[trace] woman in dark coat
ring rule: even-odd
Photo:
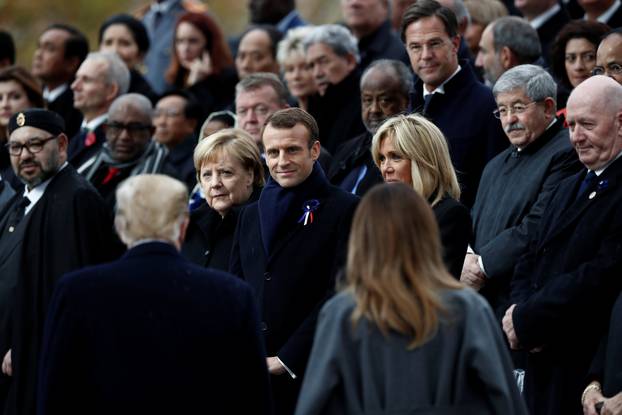
[[[131,16],[126,14],[119,14],[109,17],[101,26],[99,32],[99,43],[100,51],[117,53],[122,59],[127,66],[130,72],[130,83],[128,92],[132,92],[142,94],[151,100],[155,104],[157,96],[146,79],[143,76],[140,70],[144,58],[149,49],[150,44],[148,35],[145,27],[142,22]]]
[[[194,162],[197,173],[197,178],[207,203],[202,205],[191,213],[190,221],[182,249],[182,255],[193,262],[203,266],[227,271],[239,207],[258,199],[260,190],[264,183],[263,170],[259,149],[250,135],[242,130],[234,128],[219,131],[200,141],[194,152]]]
[[[446,140],[441,131],[432,123],[420,115],[413,114],[406,116],[401,115],[388,120],[381,126],[373,137],[371,151],[375,162],[381,172],[385,182],[403,182],[411,186],[428,201],[434,212],[440,229],[444,260],[449,272],[459,280],[472,228],[469,210],[459,202],[460,190],[456,174],[451,162]]]
[[[165,76],[170,88],[188,90],[202,106],[204,114],[208,115],[213,112],[227,108],[233,103],[235,86],[238,80],[233,64],[233,60],[231,52],[221,29],[213,18],[209,14],[188,12],[182,15],[177,22],[173,42],[171,63]]]

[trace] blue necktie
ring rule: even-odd
[[[590,169],[581,183],[581,184],[577,193],[576,199],[574,200],[578,200],[581,196],[585,194],[588,189],[593,185],[597,177],[596,173]]]

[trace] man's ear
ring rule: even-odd
[[[507,70],[517,65],[516,58],[514,54],[510,48],[505,46],[500,49],[499,55],[500,63],[504,70]]]
[[[320,155],[321,149],[321,145],[319,140],[315,140],[310,150],[311,156],[314,161],[318,159]]]
[[[552,118],[556,116],[556,109],[557,109],[555,100],[551,97],[548,97],[543,100],[546,115],[551,117]]]
[[[67,152],[68,144],[68,138],[65,133],[60,133],[57,139],[59,150],[62,154]]]

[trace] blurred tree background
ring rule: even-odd
[[[42,30],[50,24],[61,22],[72,24],[81,30],[88,36],[92,50],[97,49],[97,35],[100,24],[109,16],[118,13],[127,12],[132,13],[149,1],[130,0],[0,0],[0,27],[13,35],[16,44],[17,62],[29,69],[37,39]],[[208,5],[210,12],[216,16],[227,36],[231,36],[240,33],[248,23],[247,0],[202,0]],[[337,22],[341,17],[338,0],[298,0],[297,5],[299,11],[306,20],[316,24]]]

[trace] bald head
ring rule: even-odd
[[[622,151],[622,86],[612,79],[605,76],[594,76],[579,84],[572,92],[567,103],[567,120],[570,127],[570,140],[578,154],[580,160],[589,170],[597,170],[604,167]]]

